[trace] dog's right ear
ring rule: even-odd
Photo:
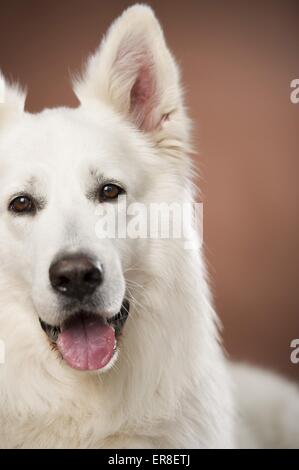
[[[25,95],[20,89],[17,85],[8,83],[0,71],[0,128],[7,123],[15,116],[19,115],[24,111],[25,99]]]
[[[129,8],[113,23],[100,47],[89,60],[82,78],[75,81],[75,92],[82,104],[104,102],[110,106],[141,131],[151,134],[159,144],[164,146],[165,150],[173,153],[184,145],[183,141],[188,139],[189,122],[184,111],[179,71],[174,59],[166,44],[162,29],[151,8],[144,5],[136,5]]]

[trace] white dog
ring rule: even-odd
[[[77,109],[51,109],[35,115],[24,112],[25,94],[1,78],[3,88],[0,109],[0,336],[6,359],[0,366],[0,446],[6,448],[202,448],[248,446],[299,446],[299,395],[295,386],[269,374],[227,363],[219,343],[216,316],[213,309],[200,249],[186,249],[185,239],[99,237],[96,230],[99,208],[120,206],[123,210],[136,201],[147,207],[153,203],[191,204],[193,200],[192,167],[190,160],[190,124],[184,108],[178,68],[165,43],[162,31],[151,9],[140,4],[128,9],[115,21],[98,51],[89,59],[83,78],[75,82],[75,91],[81,103]],[[197,245],[197,233],[190,213],[183,224],[193,245]]]

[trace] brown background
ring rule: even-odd
[[[224,336],[227,349],[233,357],[251,360],[277,369],[299,378],[299,365],[290,364],[290,340],[299,337],[299,249],[298,245],[299,225],[299,137],[299,106],[290,103],[290,81],[299,77],[299,1],[223,1],[161,0],[151,2],[165,29],[168,41],[181,66],[191,114],[195,121],[195,142],[200,151],[197,158],[200,171],[204,203],[204,233],[206,251],[217,309],[224,323]],[[111,21],[131,2],[127,1],[71,0],[3,0],[0,9],[0,67],[9,78],[17,79],[29,89],[27,107],[31,112],[58,105],[77,105],[69,84],[69,73],[80,69],[88,53],[94,50]]]

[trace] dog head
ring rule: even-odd
[[[77,109],[58,108],[34,115],[24,112],[24,94],[1,78],[0,115],[0,247],[1,277],[9,280],[10,295],[19,296],[19,302],[32,301],[35,322],[40,324],[70,367],[82,370],[106,370],[116,359],[117,341],[130,309],[129,279],[136,265],[153,276],[159,273],[159,260],[153,261],[151,255],[151,241],[116,237],[101,237],[97,232],[98,210],[118,206],[118,216],[131,203],[137,201],[146,205],[152,202],[182,202],[185,197],[185,181],[188,164],[185,157],[189,127],[182,102],[182,94],[177,66],[166,45],[160,25],[149,7],[139,5],[130,8],[115,21],[98,50],[88,61],[83,77],[75,81],[74,88],[81,104]],[[112,210],[110,218],[116,217]]]

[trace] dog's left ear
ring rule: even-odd
[[[0,72],[0,127],[11,120],[15,116],[19,115],[24,111],[25,99],[25,95],[20,89],[17,85],[13,85],[8,83]]]
[[[113,107],[116,111],[129,120],[140,130],[148,132],[155,132],[173,120],[177,119],[182,121],[180,114],[183,112],[182,97],[178,68],[171,54],[166,45],[162,30],[151,8],[144,5],[136,5],[127,9],[111,26],[106,37],[97,52],[89,60],[82,80],[75,82],[75,91],[82,105],[89,101],[101,100]]]

